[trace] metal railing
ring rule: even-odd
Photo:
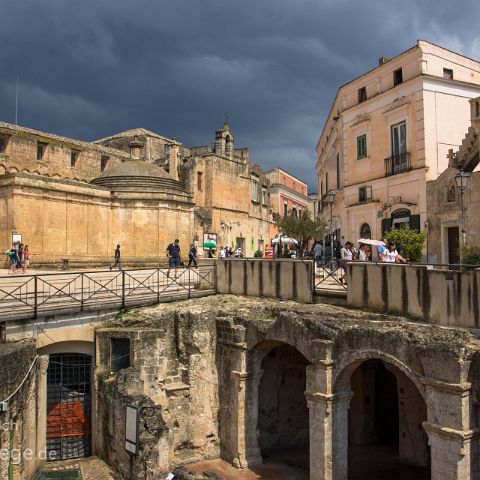
[[[64,273],[47,273],[31,275],[9,275],[0,277],[0,321],[25,319],[64,313],[72,313],[90,310],[101,310],[111,308],[123,308],[146,305],[172,300],[185,299],[216,293],[215,265],[201,265],[197,268],[151,268],[125,269],[117,271],[104,270]]]
[[[347,285],[344,271],[339,262],[335,261],[324,264],[315,261],[313,272],[314,272],[314,285],[315,291],[320,290],[333,290],[346,291]]]
[[[411,170],[411,164],[410,155],[409,151],[399,155],[395,155],[385,159],[385,176],[390,176],[401,173]]]

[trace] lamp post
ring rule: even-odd
[[[333,234],[333,208],[335,193],[335,191],[331,190],[328,193],[328,199],[330,207],[330,236],[331,258],[331,268],[333,269],[335,265],[334,258]]]
[[[455,181],[460,191],[461,197],[461,220],[462,242],[462,248],[465,244],[465,229],[464,206],[464,192],[467,186],[470,174],[461,170],[455,177]]]

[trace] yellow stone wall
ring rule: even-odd
[[[0,247],[4,251],[9,248],[13,232],[22,234],[22,241],[29,245],[33,260],[57,260],[63,258],[94,260],[111,258],[117,242],[121,245],[123,258],[165,258],[166,245],[178,237],[185,257],[193,236],[193,204],[176,201],[173,195],[126,193],[111,195],[109,191],[93,186],[55,181],[40,177],[14,175],[0,176]]]

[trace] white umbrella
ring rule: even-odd
[[[362,238],[356,241],[360,244],[364,244],[376,246],[385,246],[385,244],[383,241],[379,240],[365,239]]]
[[[283,236],[281,237],[277,237],[272,240],[272,244],[276,244],[280,242],[280,240],[282,244],[298,244],[298,241],[292,238],[288,237],[283,237]]]

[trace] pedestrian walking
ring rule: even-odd
[[[112,266],[110,266],[110,271],[114,268],[118,267],[120,271],[122,269],[120,245],[118,244],[116,247],[114,254],[114,265]]]
[[[321,242],[316,242],[316,243],[313,250],[314,258],[317,263],[317,266],[320,266],[322,264],[324,256],[324,252],[325,252],[324,248]]]
[[[25,245],[23,253],[23,266],[22,264],[23,270],[23,274],[25,274],[27,273],[27,269],[30,265],[30,256],[29,245]]]
[[[17,271],[23,271],[24,255],[24,244],[22,243],[21,242],[18,248],[18,256]]]
[[[340,283],[347,285],[347,262],[352,261],[353,255],[352,249],[353,245],[350,241],[347,241],[344,246],[340,251],[341,256],[340,261],[340,266],[343,273],[340,278]]]
[[[198,267],[197,262],[197,249],[194,244],[191,244],[190,247],[188,258],[189,258],[188,265],[188,267],[191,267],[192,263],[196,269]]]
[[[15,274],[18,264],[18,243],[13,243],[11,249],[7,251],[7,256],[10,262],[10,267],[8,273],[9,274]]]
[[[175,277],[177,274],[177,270],[179,266],[180,268],[181,259],[180,255],[181,251],[179,243],[179,239],[175,239],[173,243],[170,243],[167,247],[166,253],[169,260],[168,267],[167,278],[169,278],[171,268],[175,268]]]

